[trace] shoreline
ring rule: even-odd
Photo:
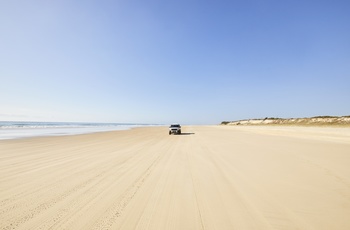
[[[19,139],[23,139],[35,137],[56,136],[67,136],[84,134],[93,133],[116,131],[128,130],[133,128],[142,127],[152,127],[152,125],[138,125],[127,125],[105,126],[87,127],[89,126],[81,127],[53,127],[41,128],[43,127],[35,128],[0,128],[0,140]]]

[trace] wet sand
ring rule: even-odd
[[[43,137],[0,141],[0,229],[204,229],[345,229],[350,229],[350,128],[273,127],[183,126],[183,135],[168,135],[167,127],[157,127],[137,128],[132,130],[59,137]]]

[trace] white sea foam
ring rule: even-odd
[[[143,124],[128,124],[106,123],[70,123],[48,122],[0,122],[0,139],[12,139],[33,137],[40,136],[52,136],[73,135],[89,133],[110,131],[119,130],[124,130],[129,129],[135,127],[146,126]]]

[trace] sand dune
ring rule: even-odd
[[[220,124],[225,125],[275,125],[282,126],[280,125],[305,126],[329,126],[350,127],[350,116],[316,116],[318,117],[300,118],[290,118],[286,119],[282,118],[269,118],[267,117],[263,119],[253,119],[234,121],[224,121]]]
[[[350,229],[350,128],[269,127],[215,126],[194,126],[183,128],[184,135],[167,135],[167,127],[139,128],[131,130],[72,136],[32,138],[28,139],[0,141],[0,229],[244,229]]]

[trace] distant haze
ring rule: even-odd
[[[272,117],[306,117],[322,115],[350,115],[350,1],[190,1],[37,1],[0,1],[0,120],[25,121],[70,121],[147,123],[216,124],[226,120]]]

